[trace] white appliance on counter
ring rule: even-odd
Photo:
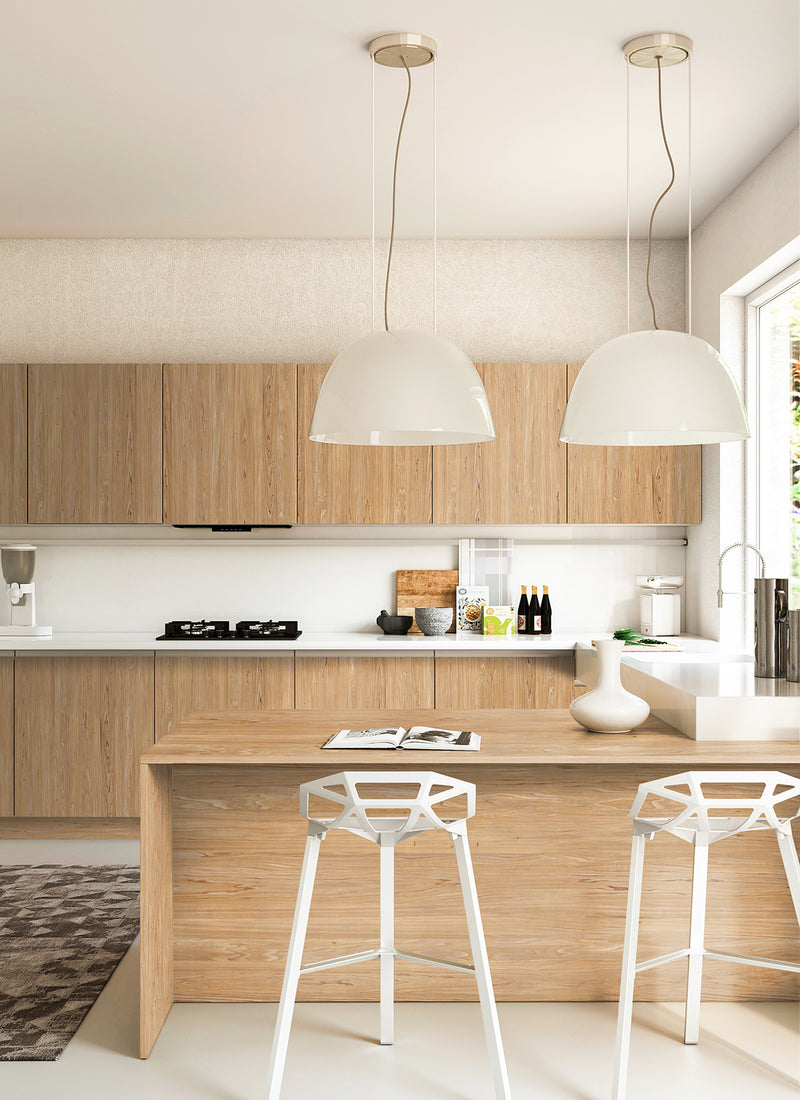
[[[39,625],[36,621],[35,590],[33,579],[35,568],[36,547],[29,544],[6,545],[0,549],[0,559],[3,576],[7,585],[7,596],[11,606],[10,625],[0,627],[0,635],[26,637],[52,637],[52,627]]]
[[[637,575],[636,581],[642,591],[640,598],[640,633],[646,636],[657,637],[667,637],[676,636],[681,633],[681,600],[677,590],[683,586],[685,580],[683,576]]]

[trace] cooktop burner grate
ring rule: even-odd
[[[176,620],[165,624],[165,632],[156,639],[162,641],[197,641],[297,639],[301,634],[297,621],[245,620],[237,622],[233,630],[228,620]]]

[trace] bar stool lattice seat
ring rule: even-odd
[[[614,1100],[625,1100],[635,977],[638,972],[684,958],[689,958],[685,1014],[684,1043],[698,1043],[703,959],[709,958],[800,973],[800,964],[705,949],[704,936],[709,845],[743,832],[770,829],[775,832],[797,918],[800,925],[800,864],[790,825],[800,812],[787,813],[784,804],[800,796],[800,780],[777,771],[706,771],[685,773],[641,784],[629,815],[633,820],[633,836],[612,1096]],[[641,898],[645,839],[652,839],[657,832],[668,832],[694,845],[689,948],[636,963]],[[674,817],[641,816],[647,799],[653,796],[681,806]],[[760,787],[760,792],[751,797],[741,797],[723,788],[744,785]]]
[[[373,959],[380,959],[380,1043],[392,1044],[394,1029],[394,960],[398,958],[471,973],[476,976],[496,1100],[510,1100],[510,1092],[465,823],[475,812],[475,785],[433,772],[343,772],[300,785],[300,813],[308,819],[308,833],[268,1073],[268,1100],[279,1100],[298,982],[302,974]],[[404,840],[435,829],[447,831],[454,843],[473,959],[472,966],[416,954],[396,948],[394,941],[394,847]],[[321,841],[329,832],[344,829],[380,846],[380,946],[363,952],[303,965],[302,956]],[[369,797],[358,790],[369,785],[416,787],[416,793],[408,797]],[[309,797],[313,795],[341,807],[337,815],[329,820],[310,816]],[[466,810],[454,818],[445,813],[441,804],[466,795]]]

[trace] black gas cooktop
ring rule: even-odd
[[[174,641],[263,640],[284,639],[297,639],[302,632],[298,628],[298,621],[239,621],[232,630],[228,620],[178,620],[166,623],[164,633],[155,640]]]

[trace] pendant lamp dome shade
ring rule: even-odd
[[[457,346],[439,335],[403,330],[374,333],[345,348],[334,360],[324,380],[316,404],[309,434],[311,441],[343,444],[396,446],[487,442],[496,436],[485,390],[474,364]]]
[[[654,330],[629,333],[608,341],[589,356],[575,381],[558,437],[563,442],[593,445],[677,445],[729,442],[750,436],[747,416],[735,380],[719,353],[709,343],[688,333],[670,330]]]

